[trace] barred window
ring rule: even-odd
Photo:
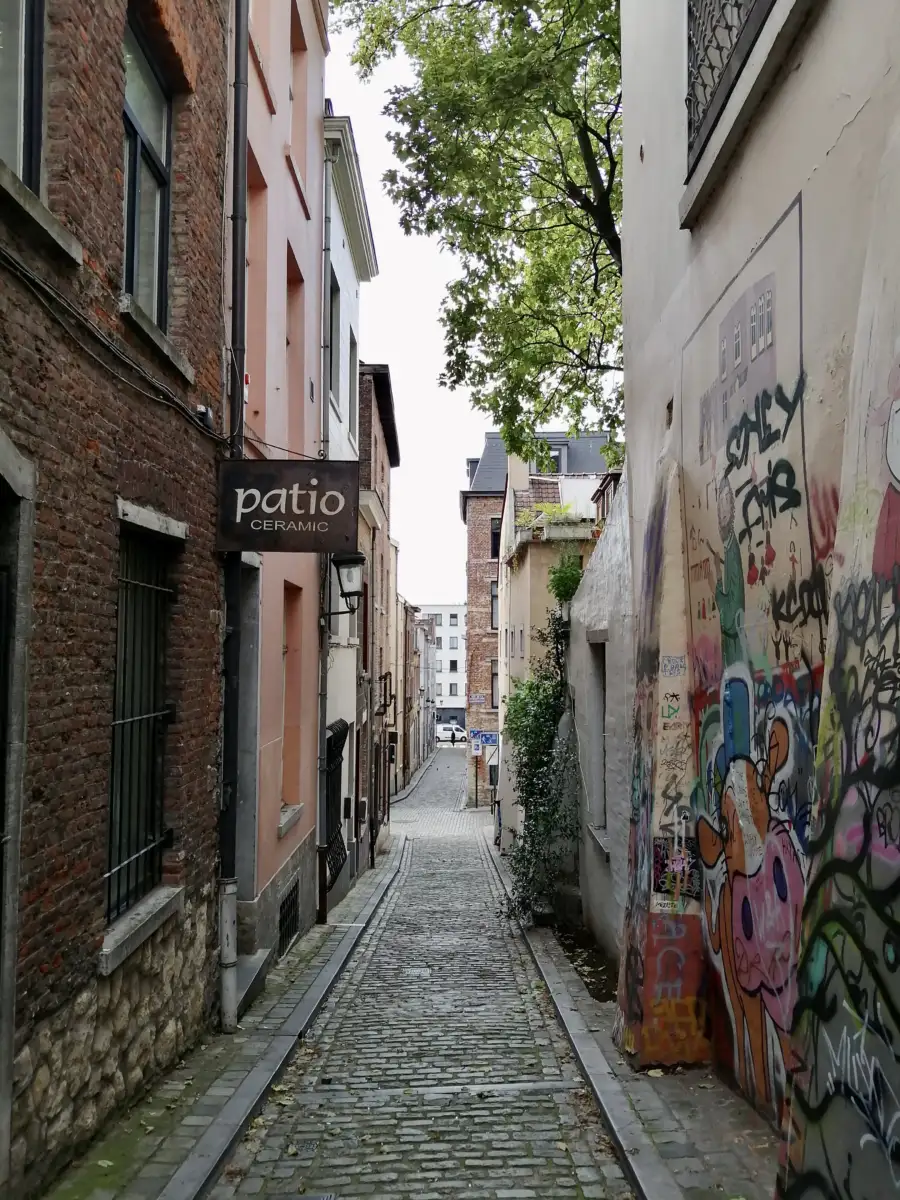
[[[168,842],[164,816],[164,759],[166,732],[173,714],[166,700],[166,650],[170,607],[175,594],[170,579],[173,556],[171,541],[123,526],[121,537],[110,791],[107,915],[109,921],[115,920],[161,882],[163,851]]]
[[[688,0],[688,76],[686,101],[688,116],[688,168],[693,170],[715,126],[765,22],[776,0]]]

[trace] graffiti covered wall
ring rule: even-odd
[[[696,757],[692,804],[696,825],[713,1041],[747,1095],[774,1119],[783,1107],[796,982],[801,915],[808,867],[809,829],[832,550],[827,533],[814,531],[814,522],[827,511],[836,479],[810,471],[805,444],[806,382],[802,356],[801,206],[798,200],[734,280],[684,348],[682,360],[684,513],[687,546],[693,736]]]
[[[705,1061],[708,1057],[700,911],[701,882],[695,824],[690,802],[693,776],[680,477],[676,461],[664,455],[658,466],[656,488],[644,539],[643,580],[638,618],[633,760],[629,838],[629,891],[627,896],[619,988],[618,1044],[642,1064]]]
[[[795,1066],[784,1129],[785,1162],[778,1188],[787,1197],[843,1198],[884,1197],[900,1195],[900,774],[900,247],[896,234],[896,199],[900,185],[900,124],[885,153],[874,209],[855,341],[834,554],[833,592],[824,676],[821,727],[816,764],[817,804],[809,844],[812,859],[805,903],[793,1048]]]

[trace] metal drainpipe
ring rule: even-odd
[[[374,761],[374,733],[376,689],[375,684],[375,589],[373,585],[371,591],[372,597],[370,605],[371,618],[369,636],[370,645],[369,658],[369,729],[368,733],[369,751],[369,794],[374,801],[375,791],[376,765]],[[376,842],[378,829],[374,804],[370,802],[370,867],[374,868],[376,859]],[[371,535],[371,578],[374,586],[375,577],[376,547],[376,531],[373,527]]]
[[[320,557],[320,614],[318,751],[317,860],[318,895],[317,922],[323,925],[327,920],[326,835],[327,813],[327,713],[329,634],[330,567],[330,555],[323,553]],[[331,334],[331,276],[332,174],[335,157],[333,149],[326,142],[324,168],[324,210],[323,265],[323,370],[320,400],[322,411],[322,440],[321,457],[327,460],[329,455],[330,393],[332,355]]]
[[[232,551],[225,556],[224,577],[226,628],[223,655],[224,694],[223,707],[223,791],[219,827],[220,876],[219,885],[220,983],[222,1026],[226,1032],[237,1028],[237,901],[236,850],[239,753],[239,697],[242,608],[241,585],[241,553]],[[249,0],[235,0],[235,34],[232,232],[232,306],[230,392],[230,457],[243,458],[243,405],[245,368],[247,180],[247,129],[249,37]]]

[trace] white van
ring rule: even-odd
[[[453,734],[455,731],[455,741],[458,743],[465,743],[467,739],[465,729],[457,724],[439,724],[436,728],[436,742],[453,742]]]

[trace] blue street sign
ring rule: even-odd
[[[499,743],[499,735],[495,732],[486,732],[482,731],[480,735],[483,745],[488,746],[497,746]]]
[[[468,737],[469,736],[470,740],[480,739],[482,735],[480,730],[474,729],[470,729]]]

